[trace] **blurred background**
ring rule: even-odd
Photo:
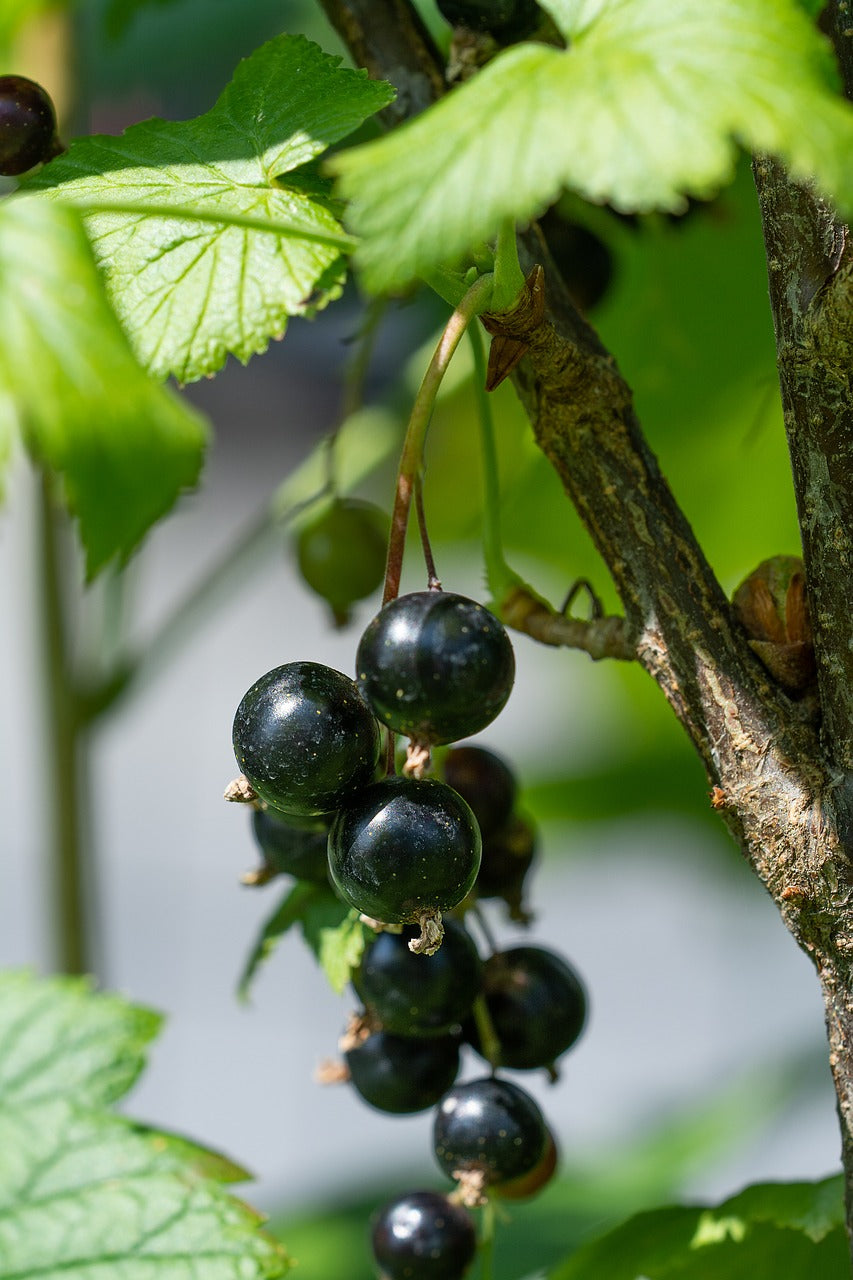
[[[307,1279],[371,1276],[364,1231],[369,1208],[406,1187],[442,1185],[429,1156],[430,1117],[390,1118],[368,1110],[350,1089],[314,1083],[316,1064],[333,1053],[353,999],[334,995],[299,936],[288,935],[260,973],[246,1007],[234,995],[244,958],[282,890],[243,888],[238,876],[256,862],[247,814],[220,797],[235,772],[230,725],[240,697],[259,675],[282,662],[309,658],[351,673],[359,635],[379,603],[367,600],[342,631],[297,575],[291,527],[261,520],[279,486],[340,421],[345,370],[365,308],[353,287],[315,322],[292,321],[284,343],[185,392],[210,418],[215,435],[201,487],[150,535],[124,579],[121,643],[148,656],[140,677],[95,728],[89,746],[90,947],[98,983],[165,1012],[169,1022],[128,1108],[139,1119],[187,1133],[245,1163],[257,1180],[244,1194],[271,1215]],[[583,975],[592,1001],[589,1026],[556,1083],[516,1076],[539,1098],[562,1147],[563,1175],[534,1203],[514,1207],[500,1234],[496,1273],[504,1280],[538,1273],[579,1239],[637,1208],[682,1197],[723,1197],[751,1180],[822,1177],[838,1168],[838,1140],[817,981],[710,808],[704,776],[657,690],[639,669],[540,647],[516,635],[517,684],[505,712],[480,738],[513,765],[542,840],[528,895],[536,918],[527,935],[489,904],[489,920],[502,943],[528,939],[562,952]],[[779,406],[760,231],[746,162],[727,191],[683,217],[630,220],[565,200],[549,217],[565,242],[565,274],[633,386],[648,438],[728,592],[765,557],[799,550]],[[0,0],[0,47],[8,69],[41,80],[63,110],[67,133],[114,132],[151,115],[182,119],[209,109],[242,57],[279,31],[303,32],[333,53],[342,50],[316,5],[289,0],[162,0],[148,5],[99,0],[21,20],[17,0]],[[18,457],[0,520],[0,698],[3,710],[0,769],[7,783],[0,892],[0,964],[53,972],[57,963],[50,911],[50,806],[40,776],[48,740],[34,536],[36,479]],[[588,577],[609,608],[617,605],[604,569],[532,441],[510,386],[495,392],[508,561],[556,604],[576,578]],[[446,587],[483,598],[479,439],[467,346],[459,354],[430,430],[425,497],[440,574]],[[408,408],[444,315],[438,302],[419,296],[392,303],[382,320],[365,393],[389,439],[402,439]],[[79,598],[79,646],[92,645],[104,589],[81,590],[73,552],[65,568],[69,599]],[[357,492],[390,510],[395,460],[391,448]],[[200,582],[211,586],[181,630],[170,626]],[[403,586],[423,586],[418,548],[410,547]],[[441,41],[450,33],[427,0],[422,11]],[[241,541],[245,552],[227,575],[217,569]]]

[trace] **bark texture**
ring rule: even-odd
[[[568,299],[535,227],[522,238],[522,267],[545,264],[546,323],[522,335],[530,350],[512,375],[537,439],[594,540],[622,599],[626,618],[607,620],[613,657],[633,654],[660,686],[706,767],[713,802],[776,904],[788,929],[816,966],[825,1002],[831,1065],[838,1098],[848,1205],[848,1229],[853,1237],[853,694],[853,397],[853,259],[845,230],[813,194],[792,186],[779,166],[762,158],[755,167],[764,224],[783,402],[802,532],[807,587],[815,636],[819,698],[793,698],[769,677],[748,642],[641,432],[630,392],[613,358]],[[405,59],[392,28],[400,0],[368,0],[339,0],[321,1],[362,65],[404,87],[421,77],[434,49],[408,35]],[[853,78],[853,22],[851,0],[835,0],[824,14],[824,27],[836,42],[843,74]],[[435,97],[442,91],[441,68],[428,78]],[[609,652],[603,640],[593,656]]]

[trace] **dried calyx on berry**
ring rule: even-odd
[[[814,683],[815,663],[813,635],[809,617],[803,561],[797,556],[778,555],[763,561],[737,588],[732,599],[735,615],[746,631],[750,646],[776,681],[792,693],[803,693]]]

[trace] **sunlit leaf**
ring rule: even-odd
[[[180,123],[150,120],[128,129],[120,138],[101,136],[81,139],[30,182],[29,187],[87,210],[86,225],[110,297],[142,363],[154,376],[190,381],[219,370],[230,352],[244,363],[285,331],[288,316],[312,314],[340,292],[349,244],[334,212],[326,181],[318,177],[311,164],[334,142],[347,135],[394,96],[390,87],[346,67],[301,36],[282,36],[267,43],[242,62],[212,110],[196,119]]]
[[[625,211],[684,208],[686,195],[709,196],[732,178],[738,145],[780,156],[796,178],[811,178],[845,210],[853,209],[853,107],[837,95],[837,75],[828,45],[793,0],[682,0],[675,11],[669,0],[553,0],[549,6],[570,41],[566,50],[531,43],[514,46],[402,129],[334,158],[341,193],[352,202],[348,223],[365,240],[357,255],[367,287],[377,292],[400,287],[416,276],[454,260],[495,234],[503,218],[523,223],[542,212],[565,187]]]

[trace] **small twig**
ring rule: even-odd
[[[442,585],[437,573],[427,527],[423,499],[423,481],[422,474],[418,473],[415,479],[414,497],[419,531],[423,554],[428,577],[428,590],[442,590]]]
[[[595,660],[610,658],[626,661],[635,661],[637,656],[635,644],[627,618],[616,615],[595,617],[586,621],[568,617],[552,608],[548,603],[536,596],[524,585],[512,589],[509,594],[501,603],[498,613],[504,624],[529,635],[541,643],[555,647],[567,647],[582,650]]]
[[[573,583],[566,596],[559,613],[567,617],[569,609],[577,596],[582,590],[587,593],[590,603],[590,620],[598,620],[602,618],[604,613],[601,601],[588,579],[580,578]]]

